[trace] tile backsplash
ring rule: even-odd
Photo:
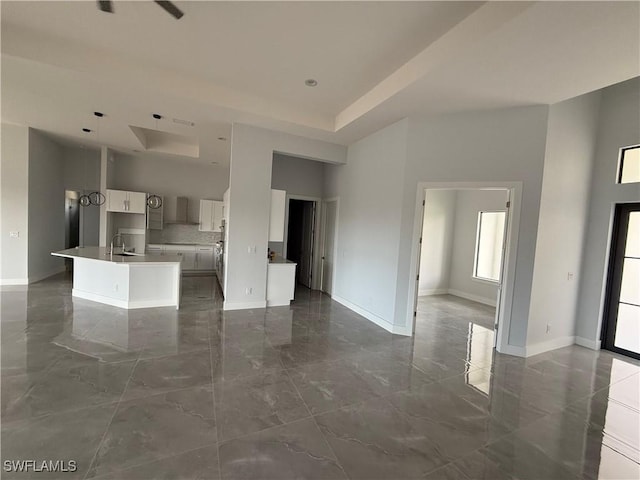
[[[148,230],[148,244],[159,244],[171,242],[176,243],[184,242],[185,243],[200,243],[213,244],[221,239],[221,234],[216,232],[200,232],[197,225],[169,224],[165,224],[163,230]]]

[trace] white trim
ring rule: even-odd
[[[420,236],[422,232],[423,215],[422,204],[425,197],[425,191],[433,189],[458,190],[507,190],[509,194],[510,208],[508,208],[507,227],[505,242],[505,250],[500,303],[497,313],[499,316],[498,329],[496,333],[496,348],[498,352],[506,353],[509,348],[509,336],[514,292],[520,215],[523,185],[522,181],[496,182],[418,182],[417,187],[414,214],[414,223],[411,248],[410,268],[407,273],[409,277],[408,285],[406,322],[413,329],[414,319],[413,315],[417,291],[415,279],[419,269],[418,249]]]
[[[229,302],[225,300],[223,304],[223,310],[227,311],[230,310],[241,310],[245,309],[266,308],[266,300],[249,302]]]
[[[120,300],[109,297],[104,296],[80,290],[74,288],[72,291],[72,296],[113,306],[125,309],[129,308],[128,307],[128,302],[125,300]]]
[[[418,295],[419,296],[426,296],[439,295],[448,294],[449,290],[445,288],[443,289],[431,289],[419,288]]]
[[[151,300],[133,301],[120,300],[76,289],[72,289],[72,296],[121,308],[126,309],[135,309],[159,307],[178,307],[175,302],[170,300],[164,301]]]
[[[32,276],[29,277],[28,282],[29,284],[37,282],[57,274],[65,272],[66,269],[64,265],[61,267],[59,267],[55,269],[48,272],[42,273]]]
[[[560,337],[544,342],[537,343],[533,345],[526,347],[526,357],[528,357],[536,355],[575,344],[575,336],[566,336],[564,337]]]
[[[526,348],[524,347],[507,344],[500,353],[524,358],[526,357]]]
[[[324,203],[336,202],[336,209],[334,227],[334,239],[333,258],[334,262],[332,270],[331,288],[332,292],[324,292],[331,296],[335,290],[336,275],[338,258],[338,234],[339,218],[340,196],[327,198],[322,200],[323,207],[322,211],[323,217],[322,231],[321,236],[322,246],[321,257],[324,256],[325,244],[326,215]],[[321,272],[320,289],[322,292],[323,282],[323,265],[321,261],[320,268]]]
[[[0,286],[21,285],[28,285],[29,281],[28,278],[8,278],[6,279],[0,279]]]
[[[354,304],[341,297],[335,295],[330,298],[355,312],[386,330],[394,334],[408,336],[412,336],[412,327],[401,326],[399,325],[394,325],[381,317]]]
[[[471,294],[466,293],[455,289],[449,289],[446,293],[469,300],[487,305],[489,306],[496,307],[496,299],[492,299]]]
[[[289,300],[267,300],[266,305],[268,307],[285,306],[289,306],[291,301]]]
[[[585,347],[594,350],[600,350],[601,348],[601,340],[596,340],[596,341],[582,337],[578,336],[575,337],[575,342],[577,345]]]

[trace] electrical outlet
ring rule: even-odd
[[[19,238],[19,231],[10,231],[10,235],[9,233],[10,238]]]
[[[547,334],[551,332],[551,324],[547,324],[546,328],[546,332]]]
[[[245,291],[246,295],[252,295],[252,287],[247,287]]]

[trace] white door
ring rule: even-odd
[[[323,238],[322,269],[321,290],[330,295],[332,294],[332,280],[334,268],[334,256],[335,238],[337,214],[337,201],[330,201],[323,204],[324,219],[323,224]]]
[[[497,346],[499,322],[502,296],[503,282],[506,262],[505,262],[507,243],[507,239],[509,216],[509,211],[511,206],[510,195],[510,191],[507,190],[506,195],[506,211],[503,230],[503,238],[500,265],[500,277],[497,288],[495,317],[494,322],[494,348]]]

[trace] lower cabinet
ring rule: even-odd
[[[285,306],[290,304],[290,301],[294,299],[295,283],[296,263],[283,260],[282,261],[270,262],[267,269],[267,290],[266,294],[267,306]]]
[[[147,255],[176,255],[182,257],[181,264],[181,268],[183,272],[198,271],[214,272],[214,246],[208,246],[180,245],[158,244],[152,244],[147,246],[146,251]]]

